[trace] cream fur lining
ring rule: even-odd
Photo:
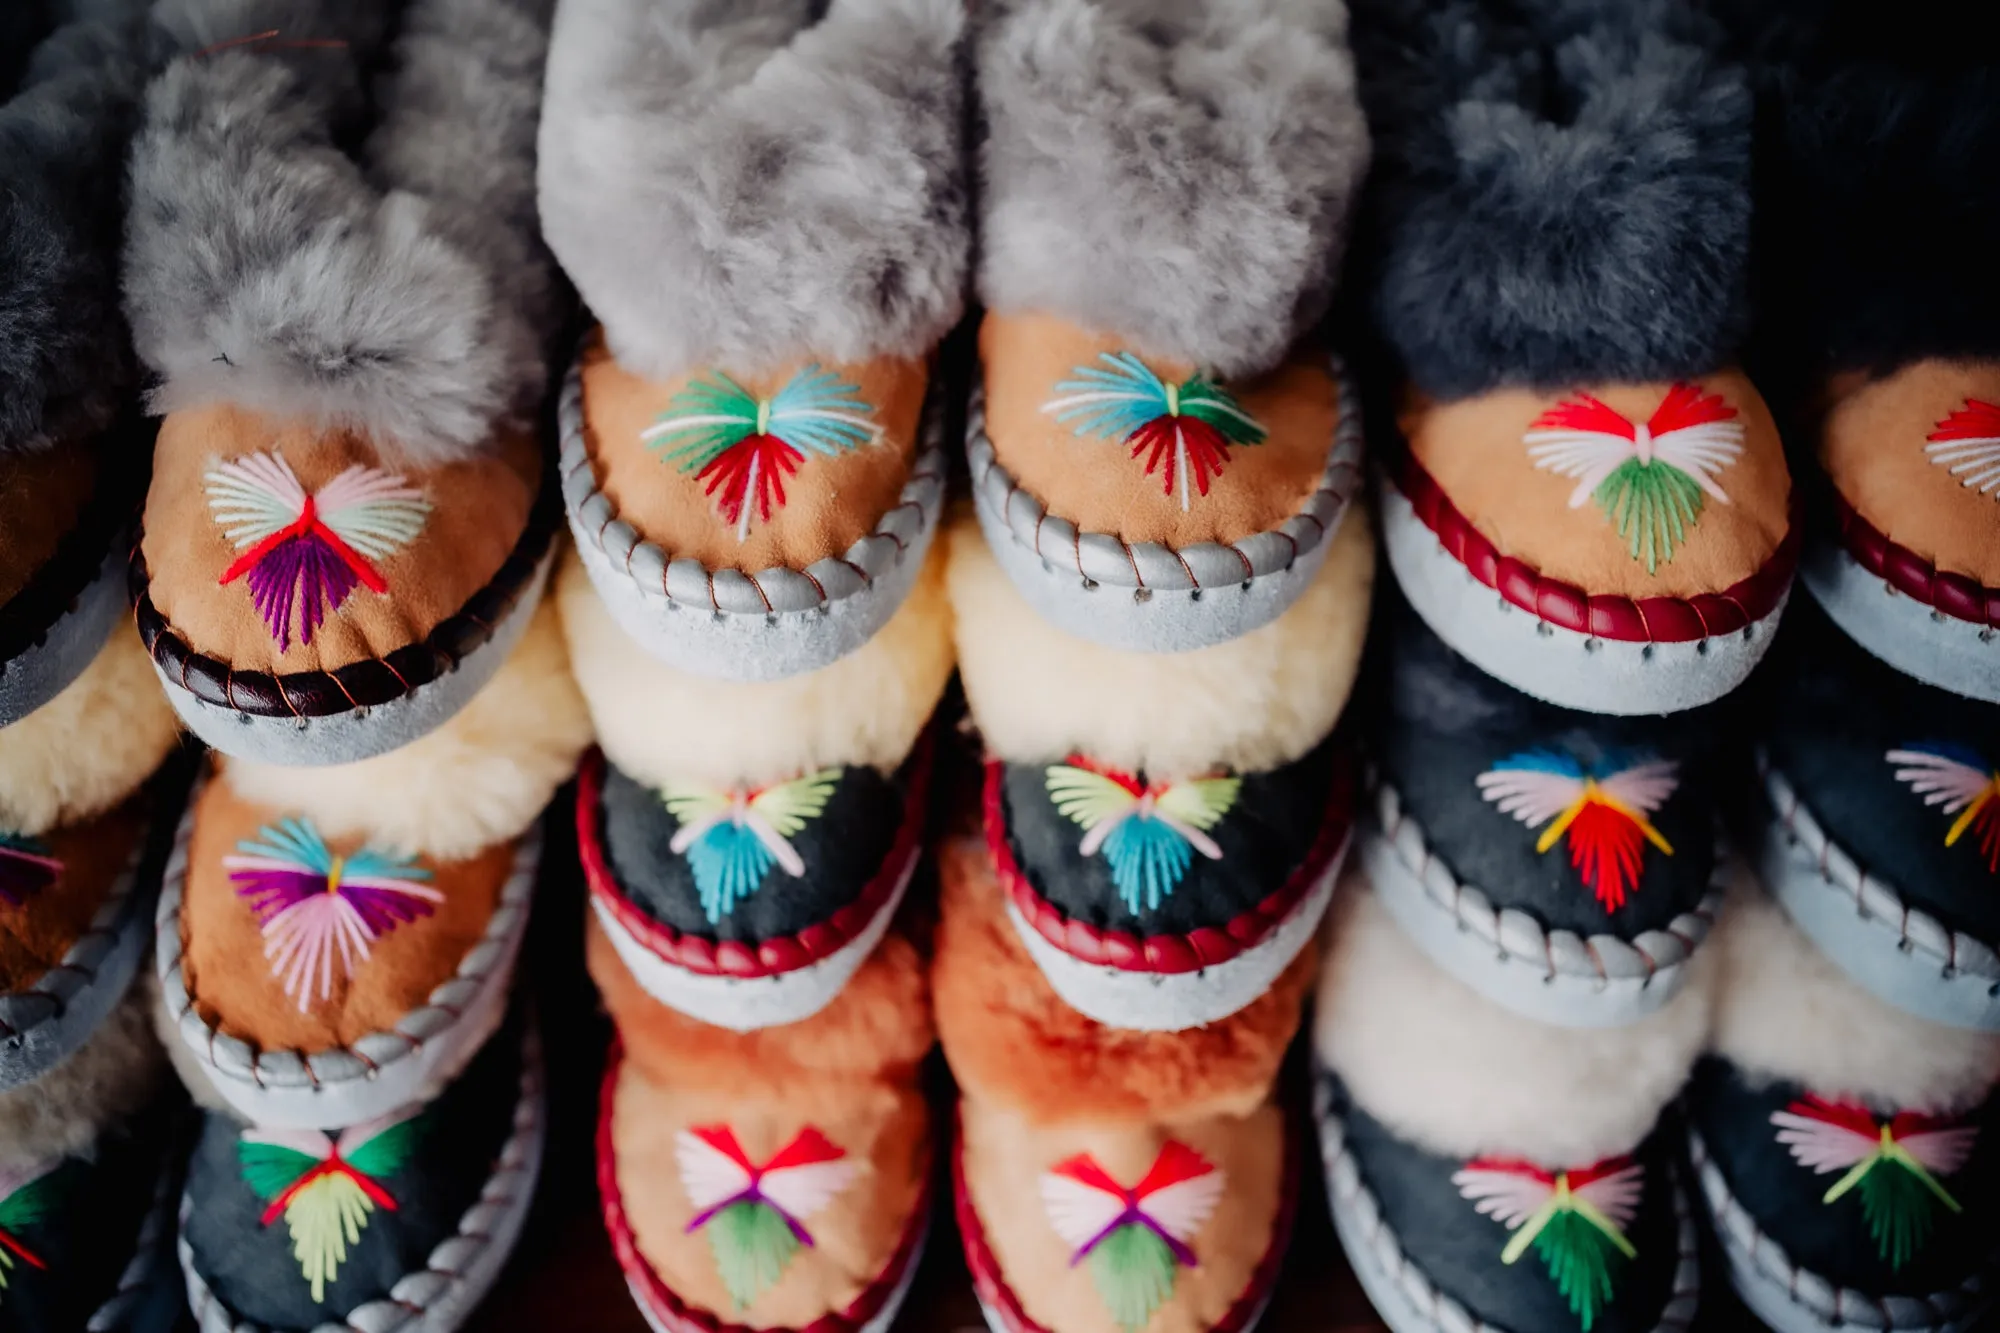
[[[1600,1030],[1544,1026],[1500,1008],[1438,969],[1402,934],[1358,871],[1350,871],[1335,900],[1314,1032],[1315,1048],[1364,1109],[1419,1146],[1454,1158],[1496,1155],[1527,1159],[1553,1169],[1590,1163],[1634,1149],[1681,1088],[1708,1034],[1717,967],[1698,950],[1683,990],[1662,1009],[1633,1026]]]
[[[1887,1005],[1851,981],[1801,934],[1768,896],[1758,891],[1734,898],[1715,927],[1707,951],[1719,955],[1722,970],[1712,1047],[1751,1075],[1794,1080],[1825,1096],[1858,1098],[1884,1114],[1905,1108],[1940,1113],[1959,1111],[1979,1102],[2000,1078],[2000,1035],[1939,1026]]]
[[[825,767],[870,765],[891,772],[907,757],[943,693],[951,671],[950,613],[942,585],[942,555],[935,547],[909,596],[880,632],[856,651],[819,670],[775,681],[735,682],[690,675],[655,660],[623,633],[605,610],[574,552],[567,553],[557,575],[556,594],[577,677],[607,757],[630,777],[652,785],[687,779],[721,786],[776,781]]]
[[[129,1120],[148,1104],[161,1085],[166,1065],[147,1018],[152,999],[144,987],[136,985],[81,1048],[36,1081],[0,1094],[0,1172],[64,1156],[88,1155],[103,1129]]]
[[[1111,649],[1071,636],[1041,620],[1004,575],[969,514],[958,515],[946,534],[959,666],[972,713],[990,753],[1017,763],[1048,763],[1079,751],[1128,770],[1182,775],[1221,766],[1255,772],[1280,766],[1305,754],[1332,730],[1353,688],[1369,618],[1375,552],[1367,509],[1357,500],[1341,525],[1315,582],[1277,620],[1237,639],[1180,654],[1139,654]]]
[[[436,730],[387,754],[345,765],[293,768],[239,759],[222,760],[222,771],[242,798],[308,816],[330,837],[359,836],[406,854],[456,861],[519,835],[535,820],[560,784],[570,776],[591,738],[590,719],[570,673],[566,648],[554,607],[545,602],[498,671],[461,711]]]
[[[121,803],[149,777],[174,747],[179,725],[129,618],[121,622],[90,666],[55,698],[13,725],[0,729],[0,828],[32,835],[86,820]]]

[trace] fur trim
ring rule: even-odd
[[[328,837],[359,835],[402,853],[453,862],[520,835],[534,822],[559,786],[571,776],[592,735],[590,719],[569,670],[567,652],[554,607],[545,603],[498,672],[443,726],[412,743],[375,758],[331,767],[296,768],[236,759],[221,761],[224,775],[241,798],[309,815]]]
[[[1378,141],[1375,235],[1377,321],[1419,389],[1438,398],[1461,398],[1505,384],[1553,390],[1581,383],[1649,381],[1711,371],[1734,360],[1747,320],[1752,100],[1744,73],[1715,54],[1720,38],[1677,0],[1533,0],[1519,20],[1493,5],[1457,0],[1436,9],[1384,0],[1358,0],[1355,24],[1365,98]]]
[[[1918,1108],[1932,1113],[1957,1112],[1979,1102],[2000,1079],[2000,1035],[1943,1027],[1894,1009],[1857,986],[1807,940],[1763,892],[1737,895],[1716,925],[1708,951],[1720,956],[1721,972],[1712,1048],[1754,1077],[1783,1078],[1801,1083],[1823,1095],[1859,1098],[1884,1112]]]
[[[1353,202],[1368,168],[1370,145],[1346,41],[1347,13],[1340,0],[1227,0],[1201,5],[1162,5],[1149,0],[1010,0],[992,5],[978,41],[978,78],[988,136],[982,150],[981,294],[996,309],[1050,311],[1130,339],[1140,351],[1234,377],[1266,371],[1323,314],[1332,296]]]
[[[910,753],[942,695],[952,670],[950,615],[943,588],[943,554],[934,550],[907,599],[879,632],[854,652],[819,670],[771,682],[732,682],[682,673],[649,656],[610,618],[575,553],[566,554],[556,576],[556,594],[576,676],[607,757],[627,775],[652,786],[687,779],[723,786],[772,781],[829,766],[870,765],[892,773]]]
[[[1179,654],[1121,652],[1070,636],[1043,621],[1013,587],[968,514],[947,531],[948,573],[961,675],[972,714],[990,753],[1017,763],[1049,763],[1080,750],[1129,771],[1188,774],[1222,766],[1252,772],[1278,767],[1307,753],[1331,731],[1353,688],[1368,622],[1375,554],[1365,505],[1354,505],[1314,581],[1277,620],[1235,640]]]
[[[964,0],[743,0],[725,5],[682,0],[563,0],[551,54],[541,156],[540,205],[550,243],[598,318],[621,365],[656,380],[711,362],[746,374],[808,353],[841,362],[926,354],[957,321],[963,307],[970,244],[959,52]]]
[[[1316,950],[1309,945],[1265,994],[1225,1020],[1180,1032],[1146,1032],[1108,1027],[1086,1017],[1060,999],[1033,961],[1003,909],[1004,898],[983,841],[960,837],[939,848],[942,900],[932,977],[938,1031],[954,1075],[969,1097],[1011,1108],[1033,1121],[1121,1120],[1160,1123],[1246,1114],[1268,1098],[1286,1050],[1300,1023],[1302,1002],[1317,966]]]
[[[934,1041],[926,963],[908,935],[907,921],[896,926],[827,1008],[798,1023],[741,1032],[707,1024],[669,1008],[647,994],[631,976],[593,914],[587,925],[586,960],[630,1059],[654,1082],[665,1087],[707,1087],[737,1098],[765,1097],[793,1106],[812,1106],[816,1090],[912,1080]]]
[[[1589,1162],[1630,1151],[1650,1132],[1664,1107],[1679,1093],[1708,1033],[1716,970],[1698,951],[1683,990],[1665,1007],[1634,1025],[1612,1029],[1557,1028],[1533,1022],[1494,1005],[1435,966],[1401,933],[1358,870],[1351,870],[1335,899],[1314,1035],[1319,1058],[1340,1076],[1358,1103],[1400,1135],[1434,1152],[1456,1157],[1510,1156],[1553,1166]]]
[[[121,622],[88,668],[51,701],[0,732],[0,826],[31,835],[86,820],[123,802],[161,765],[176,743],[179,725],[131,621]]]
[[[148,1020],[151,998],[142,987],[135,987],[78,1050],[46,1074],[24,1086],[0,1093],[0,1172],[61,1156],[90,1155],[103,1130],[127,1122],[144,1110],[163,1084],[167,1066]]]
[[[96,5],[103,21],[80,21],[58,30],[36,49],[12,98],[0,107],[0,450],[39,450],[66,439],[94,433],[108,424],[134,384],[134,365],[119,301],[116,259],[124,213],[122,162],[134,127],[145,74],[139,0],[124,0],[123,7]]]
[[[403,17],[364,168],[338,147],[395,5],[383,0],[164,0],[158,22],[184,51],[151,86],[132,168],[134,196],[125,267],[127,301],[139,352],[160,378],[150,403],[160,413],[221,401],[363,434],[425,466],[473,453],[501,424],[527,418],[542,400],[547,368],[543,340],[559,317],[556,282],[534,233],[533,154],[550,0],[411,0]],[[266,29],[281,33],[272,45],[203,51]],[[286,48],[288,40],[346,43]]]

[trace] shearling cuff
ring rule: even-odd
[[[984,118],[981,295],[996,310],[1055,314],[1096,331],[1118,334],[1145,354],[1232,378],[1268,371],[1328,306],[1345,241],[1349,210],[1369,162],[1369,135],[1358,104],[1344,5],[1267,0],[1173,9],[1109,0],[1010,0],[990,6],[977,42],[977,74]]]

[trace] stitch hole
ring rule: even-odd
[[[1654,655],[1654,645],[1649,643],[1642,646],[1640,655],[1642,661],[1650,662]]]
[[[1554,633],[1553,627],[1547,621],[1538,621],[1536,625],[1536,632],[1539,637],[1548,638],[1553,637]]]
[[[1082,582],[1082,588],[1086,591],[1095,591],[1099,586],[1096,580],[1085,577]]]
[[[1190,601],[1197,602],[1201,601],[1203,589],[1197,587],[1190,592]]]
[[[1143,604],[1150,601],[1152,596],[1152,589],[1141,587],[1133,590],[1133,600],[1135,604]]]
[[[1584,648],[1587,653],[1594,653],[1602,650],[1602,642],[1600,638],[1592,637],[1585,641]]]
[[[1710,651],[1710,644],[1708,639],[1699,640],[1696,646],[1696,650],[1697,654],[1704,657],[1708,655]]]

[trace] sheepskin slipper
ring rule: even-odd
[[[0,1091],[21,1087],[47,1074],[82,1047],[126,994],[149,944],[148,924],[187,783],[188,765],[174,765],[121,803],[88,819],[27,834],[0,829]]]
[[[1767,284],[1760,314],[1771,358],[1794,380],[1795,452],[1816,475],[1802,579],[1831,616],[1872,654],[1932,685],[1994,703],[2000,696],[2000,338],[1981,313],[2000,299],[2000,284],[1982,263],[1999,209],[2000,117],[1992,109],[1999,80],[1988,58],[1994,27],[1967,28],[1949,8],[1910,19],[1886,39],[1877,20],[1851,5],[1830,5],[1806,23],[1780,5],[1740,4],[1720,8],[1746,26],[1745,43],[1764,59],[1771,133],[1757,203]]]
[[[1440,641],[1400,600],[1383,618],[1389,635],[1387,702],[1373,744],[1373,790],[1360,853],[1384,907],[1435,962],[1492,1001],[1547,1024],[1596,1027],[1626,1024],[1656,1010],[1677,992],[1722,903],[1726,864],[1716,844],[1720,778],[1729,757],[1713,707],[1666,719],[1604,717],[1544,704],[1493,679]]]
[[[15,1333],[166,1333],[176,1325],[182,1305],[173,1253],[173,1163],[185,1117],[159,1096],[169,1083],[140,998],[134,994],[112,1011],[88,1043],[50,1075],[28,1086],[0,1092],[0,1255],[0,1325]]]
[[[518,1016],[501,1029],[456,1081],[428,1104],[402,1106],[367,1122],[339,1129],[242,1122],[222,1112],[207,1115],[197,1138],[180,1202],[178,1252],[195,1326],[202,1333],[279,1333],[283,1330],[388,1328],[445,1333],[459,1328],[499,1276],[530,1209],[546,1136],[542,1054],[533,1024]]]
[[[156,960],[163,1036],[198,1091],[204,1083],[241,1117],[266,1126],[337,1128],[362,1124],[433,1096],[467,1064],[500,1025],[526,924],[539,856],[539,829],[459,859],[406,853],[359,833],[331,836],[314,817],[246,797],[227,779],[211,778],[196,795],[178,829],[158,902]]]
[[[1705,1208],[1736,1289],[1756,1315],[1779,1333],[1814,1333],[1856,1327],[1936,1333],[1984,1327],[2000,1267],[2000,1036],[1937,1026],[1887,1006],[1845,977],[1762,896],[1732,902],[1716,933],[1723,962],[1710,1057],[1698,1067],[1686,1096],[1689,1150]]]
[[[1861,985],[1891,1004],[1938,1023],[2000,1032],[2000,719],[1991,707],[1905,676],[1858,648],[1814,609],[1785,635],[1774,669],[1759,767],[1769,810],[1761,857],[1763,880],[1801,929]]]
[[[620,1033],[602,1087],[596,1161],[606,1225],[635,1301],[653,1329],[801,1330],[881,1333],[890,1326],[917,1267],[930,1217],[932,1135],[921,1070],[933,1036],[923,962],[907,936],[893,932],[828,1007],[798,1023],[742,1033],[704,1023],[654,1001],[626,967],[603,930],[593,921],[587,929],[588,964]]]
[[[1408,377],[1397,446],[1384,471],[1382,516],[1389,559],[1408,598],[1446,643],[1512,686],[1565,707],[1612,714],[1668,713],[1715,700],[1740,685],[1768,646],[1791,585],[1797,546],[1792,487],[1776,427],[1757,389],[1735,368],[1745,324],[1751,100],[1742,71],[1716,55],[1717,36],[1679,0],[1647,5],[1531,6],[1516,16],[1465,2],[1422,12],[1371,1],[1356,6],[1365,95],[1380,148],[1378,322]]]
[[[340,764],[383,753],[433,730],[465,704],[524,632],[548,571],[561,504],[535,431],[548,368],[543,341],[562,320],[555,276],[536,239],[530,198],[547,8],[508,0],[418,0],[401,11],[392,48],[385,37],[399,6],[370,0],[329,11],[307,0],[261,0],[250,23],[237,2],[196,0],[162,22],[172,56],[151,84],[132,166],[133,202],[124,278],[136,346],[158,381],[149,405],[163,416],[133,575],[141,632],[176,710],[202,740],[228,754],[286,764]]]
[[[824,768],[775,782],[721,786],[682,780],[657,788],[631,778],[594,754],[584,765],[575,814],[582,861],[596,919],[635,978],[659,1002],[709,1023],[741,1031],[802,1021],[830,1003],[883,937],[909,885],[921,853],[933,746],[927,739],[899,771],[888,775],[867,766]]]
[[[550,244],[603,326],[586,340],[562,398],[562,489],[578,550],[613,617],[649,652],[682,671],[734,680],[770,680],[822,668],[868,641],[908,595],[938,525],[945,489],[942,441],[949,388],[932,355],[961,312],[970,244],[960,41],[966,21],[963,0],[844,0],[831,6],[772,0],[720,8],[645,0],[586,0],[561,6],[548,69],[539,202]]]
[[[1135,0],[1012,0],[981,21],[976,60],[983,117],[980,292],[988,311],[979,340],[984,379],[974,393],[966,437],[978,517],[997,559],[1034,609],[1066,632],[1123,650],[1171,653],[1230,640],[1275,618],[1311,583],[1360,487],[1360,410],[1339,358],[1306,339],[1331,299],[1351,206],[1370,157],[1340,3],[1307,11],[1266,0],[1215,12],[1189,8],[1169,16]]]
[[[1176,776],[1129,772],[1079,753],[1049,766],[987,762],[984,803],[985,838],[1012,925],[1057,994],[1089,1018],[1120,1029],[1176,1031],[1220,1021],[1264,994],[1312,939],[1329,902],[1348,844],[1353,780],[1345,752],[1330,738],[1296,762],[1261,773],[1217,771]]]
[[[0,290],[6,293],[7,314],[0,322],[0,727],[12,724],[53,698],[91,663],[125,609],[122,582],[131,521],[143,486],[151,433],[131,408],[136,372],[118,302],[117,254],[123,213],[122,170],[145,77],[144,6],[133,0],[99,5],[22,5],[4,44],[10,76],[0,88],[0,192],[10,201],[7,231],[0,243]]]

